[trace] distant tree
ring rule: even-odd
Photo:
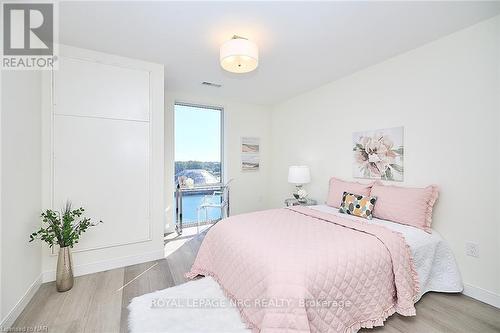
[[[192,161],[176,161],[175,164],[175,174],[177,175],[179,172],[190,169],[203,169],[208,171],[214,175],[218,177],[221,173],[221,163],[219,162],[214,162]]]

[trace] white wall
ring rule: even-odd
[[[226,179],[234,178],[230,191],[231,201],[231,213],[236,214],[264,209],[268,207],[266,200],[269,186],[269,173],[271,169],[270,151],[271,147],[271,126],[270,122],[271,116],[269,108],[264,106],[247,104],[221,99],[180,92],[168,91],[168,86],[165,96],[165,165],[166,199],[167,230],[172,230],[174,223],[172,210],[174,186],[173,180],[174,166],[174,103],[177,101],[203,105],[220,106],[224,108],[224,143],[225,175]],[[240,145],[242,136],[260,137],[261,158],[260,171],[241,172],[241,164]]]
[[[1,313],[0,326],[7,327],[12,323],[39,285],[40,281],[41,259],[41,245],[37,242],[28,244],[29,236],[39,225],[39,216],[41,209],[41,146],[40,141],[41,133],[41,77],[39,72],[33,71],[6,71],[2,73],[1,138],[1,220],[2,224],[1,235]]]
[[[272,119],[273,147],[272,151],[271,204],[280,207],[293,188],[287,184],[287,167],[299,163],[311,166],[312,183],[307,186],[312,196],[322,202],[326,198],[328,178],[333,175],[351,180],[351,136],[354,131],[401,126],[405,126],[405,181],[396,185],[422,186],[433,183],[438,184],[441,190],[434,217],[433,227],[441,233],[451,246],[456,256],[467,288],[480,287],[474,290],[499,298],[500,290],[500,233],[498,212],[500,148],[499,132],[500,118],[500,16],[471,27],[301,95],[284,102],[274,108]],[[479,244],[480,258],[465,257],[465,241],[472,241]]]
[[[2,89],[3,73],[4,72],[0,71],[0,110],[2,110],[0,113],[0,299],[3,299],[2,276],[2,259],[3,255],[2,229],[3,220],[2,219],[2,178],[2,151],[3,153],[2,144],[2,137],[1,133],[2,133],[1,129],[2,123],[3,105],[3,91]],[[3,318],[4,318],[2,310],[2,302],[0,301],[0,324],[3,324]]]
[[[85,206],[87,216],[97,219],[102,219],[104,223],[88,230],[73,250],[73,260],[75,276],[157,259],[163,258],[164,202],[163,176],[164,172],[164,118],[164,70],[162,65],[68,46],[60,46],[60,65],[52,80],[49,75],[43,75],[43,177],[42,198],[44,207],[60,210],[67,198],[77,206]],[[44,281],[54,280],[57,255],[44,246],[42,268]]]

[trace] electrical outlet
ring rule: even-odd
[[[465,251],[466,255],[477,258],[479,257],[479,245],[476,243],[470,242],[466,242],[465,245]]]

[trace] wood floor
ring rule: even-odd
[[[47,327],[47,332],[127,332],[128,303],[134,297],[157,290],[180,284],[186,281],[183,275],[190,268],[203,238],[195,237],[183,245],[165,259],[79,277],[76,278],[73,289],[65,293],[57,293],[54,282],[43,284],[36,294],[16,321],[12,327]],[[460,294],[427,293],[416,305],[417,317],[405,317],[395,314],[387,320],[384,327],[376,328],[371,330],[365,329],[360,332],[408,333],[459,332],[469,333],[474,332],[500,332],[500,310]]]

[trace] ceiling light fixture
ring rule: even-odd
[[[220,46],[220,64],[224,70],[234,73],[247,73],[256,69],[258,65],[258,48],[255,43],[243,37],[235,35],[231,39]]]

